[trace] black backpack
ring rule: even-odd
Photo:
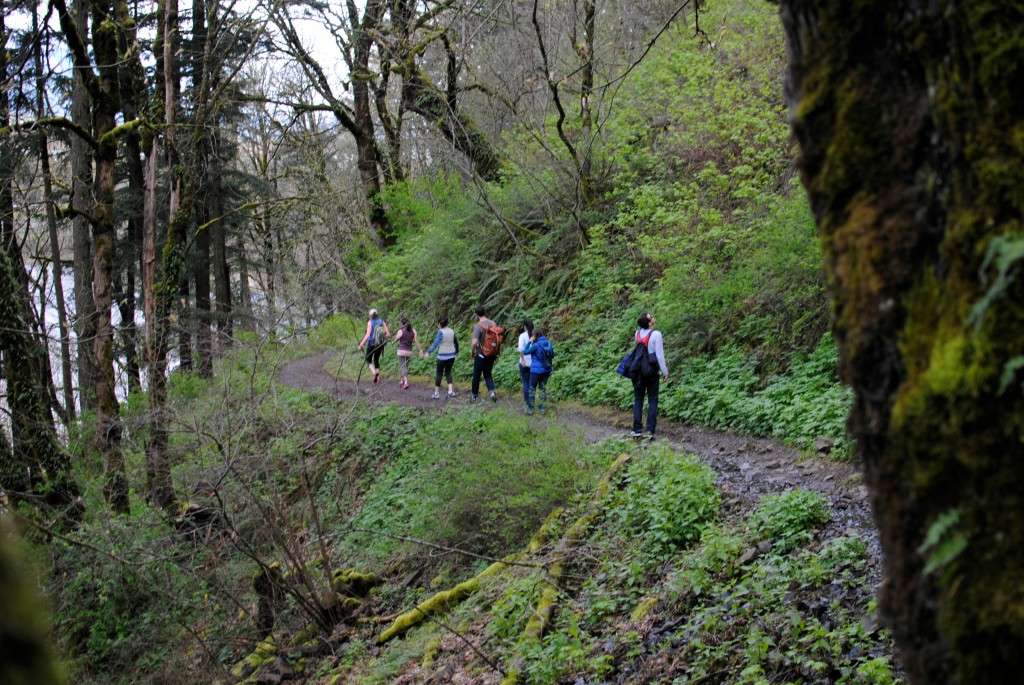
[[[659,370],[656,358],[652,360],[652,355],[648,350],[648,343],[653,331],[641,340],[637,334],[638,339],[634,348],[623,360],[619,365],[620,373],[626,377],[632,379],[650,376]]]

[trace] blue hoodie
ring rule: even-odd
[[[535,342],[527,344],[523,351],[523,354],[531,354],[531,359],[530,370],[532,374],[538,374],[548,373],[551,369],[545,369],[541,357],[547,358],[549,366],[554,355],[553,347],[546,337],[542,335]]]

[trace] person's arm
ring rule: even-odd
[[[439,329],[433,342],[429,347],[426,352],[428,356],[434,352],[434,350],[438,348],[441,342],[443,337],[442,333]]]
[[[479,338],[483,336],[483,329],[482,325],[478,323],[474,326],[472,334],[471,347],[471,354],[475,354],[481,345]]]
[[[367,323],[366,332],[359,344],[357,349],[362,349],[362,348],[368,340],[372,330],[372,322],[368,320]]]
[[[418,335],[415,329],[413,329],[413,341],[418,349],[421,357],[424,353],[423,349],[418,340]]]
[[[531,341],[527,343],[522,351],[522,355],[531,354],[538,348],[537,343]]]
[[[663,339],[660,331],[655,331],[651,334],[650,347],[654,347],[653,351],[656,355],[661,373],[665,380],[667,380],[669,375],[663,347]]]
[[[457,335],[453,331],[453,341],[455,349],[455,354],[458,355],[459,351],[459,343]]]
[[[382,319],[382,324],[381,324],[384,328],[386,336],[387,339],[390,340],[391,335],[387,325]]]

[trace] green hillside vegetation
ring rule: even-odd
[[[172,387],[178,484],[190,497],[168,528],[161,513],[141,504],[125,519],[92,505],[80,527],[48,545],[57,631],[74,683],[268,682],[284,675],[309,683],[427,682],[433,675],[459,672],[474,682],[698,682],[897,683],[887,634],[875,629],[871,541],[833,521],[829,500],[815,491],[793,490],[747,501],[721,489],[711,468],[661,442],[640,445],[618,438],[589,441],[569,423],[533,419],[499,408],[458,405],[440,413],[308,394],[274,383],[278,367],[290,360],[343,346],[352,336],[353,322],[337,318],[304,339],[256,340],[221,365],[213,381],[179,373]],[[418,617],[395,638],[383,641],[384,632],[403,614]],[[144,463],[138,446],[128,454],[133,478]],[[552,611],[541,626],[534,616],[547,605]]]
[[[807,448],[818,435],[832,436],[845,449],[843,423],[852,395],[838,383],[835,367],[836,350],[827,331],[828,309],[813,218],[791,164],[795,154],[781,94],[784,57],[782,30],[772,8],[762,3],[735,2],[710,8],[702,20],[716,47],[694,39],[692,27],[677,23],[619,89],[605,124],[605,136],[593,150],[601,191],[600,203],[580,218],[587,227],[585,237],[571,216],[572,181],[557,174],[558,153],[540,144],[555,139],[554,132],[519,131],[506,144],[509,172],[503,183],[479,187],[444,178],[416,179],[391,189],[387,202],[401,237],[396,249],[372,267],[369,296],[391,322],[408,313],[428,343],[438,314],[462,320],[461,339],[468,344],[473,307],[482,302],[496,321],[514,330],[525,314],[532,317],[555,343],[558,357],[549,388],[557,399],[631,406],[631,388],[611,372],[629,348],[638,313],[654,310],[664,337],[673,383],[661,393],[663,417],[752,434],[777,436]],[[496,380],[511,393],[519,382],[511,363],[497,365]],[[421,363],[420,372],[429,375],[430,363]]]

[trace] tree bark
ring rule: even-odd
[[[64,411],[68,421],[73,422],[76,415],[69,325],[62,276],[63,272],[53,194],[53,189],[48,140],[44,134],[39,137],[39,154],[44,187],[46,219],[50,246],[50,259],[53,270],[55,305],[58,320],[61,360],[61,376],[63,388]],[[47,115],[44,98],[45,84],[42,61],[42,50],[43,44],[40,40],[36,45],[33,56],[36,74],[36,117],[41,118]],[[33,30],[38,33],[39,27],[37,8],[33,8]]]
[[[153,50],[158,54],[158,70],[163,84],[164,151],[168,168],[172,170],[167,234],[160,262],[162,271],[158,280],[156,273],[155,224],[147,226],[145,252],[147,265],[146,277],[149,285],[147,303],[147,344],[149,399],[149,433],[146,445],[146,465],[149,494],[155,504],[166,511],[174,508],[176,501],[170,471],[166,417],[166,368],[170,317],[178,288],[178,279],[184,260],[184,219],[179,211],[180,179],[176,174],[175,124],[178,90],[173,46],[176,42],[178,13],[176,0],[162,0],[158,7],[159,29]],[[155,137],[147,169],[147,183],[151,170],[154,178],[157,153]]]
[[[75,317],[73,324],[76,332],[79,400],[81,409],[85,411],[95,409],[94,392],[96,368],[92,347],[95,336],[95,309],[92,287],[92,270],[93,258],[89,219],[89,209],[92,204],[91,183],[93,171],[90,146],[79,136],[72,136],[70,143],[72,179],[72,194],[71,207],[75,210],[72,221]],[[71,112],[73,121],[83,130],[90,130],[89,96],[83,69],[75,69],[73,73]],[[88,0],[75,0],[74,5],[74,25],[85,42],[88,23]]]
[[[100,447],[106,480],[105,495],[115,511],[126,513],[130,507],[127,479],[121,443],[123,431],[116,395],[114,341],[114,334],[111,316],[113,275],[115,166],[117,150],[116,140],[109,134],[115,129],[119,103],[117,68],[118,60],[116,37],[111,27],[113,23],[110,6],[101,1],[94,0],[92,5],[93,49],[99,74],[97,92],[93,93],[93,135],[96,140],[93,217],[93,291],[97,326],[94,344],[94,357],[96,361],[95,395]]]
[[[1024,398],[1021,345],[1024,336],[1024,279],[1020,275],[1024,241],[1024,152],[1019,131],[1024,130],[1024,8],[1014,0],[969,3],[958,0],[874,0],[853,3],[836,0],[782,0],[781,7],[792,59],[787,84],[794,128],[803,149],[798,163],[821,232],[833,301],[833,330],[840,344],[841,374],[855,389],[856,400],[848,422],[869,484],[886,560],[879,610],[892,629],[908,676],[913,683],[1018,683],[1020,654],[1024,649]]]
[[[50,403],[47,351],[44,339],[37,338],[25,267],[15,229],[13,187],[15,168],[10,137],[0,138],[0,369],[6,385],[6,398],[10,412],[11,444],[0,449],[0,485],[13,499],[27,499],[40,493],[46,493],[46,500],[56,505],[71,505],[77,500],[78,490],[70,474],[70,461],[57,439]],[[6,2],[0,0],[0,84],[8,81],[9,62],[7,49]],[[0,129],[10,124],[10,95],[4,87],[0,92]]]

